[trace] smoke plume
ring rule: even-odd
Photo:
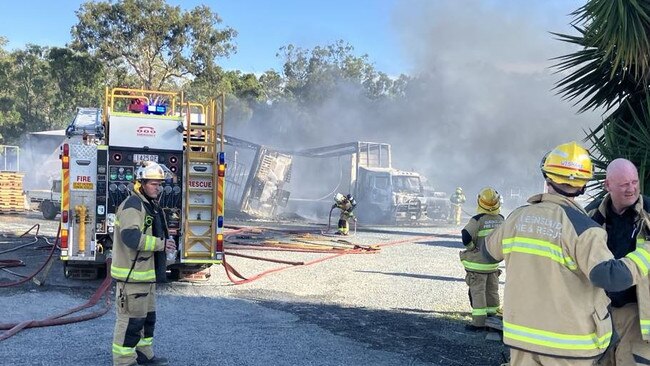
[[[402,52],[414,67],[408,73],[413,79],[409,84],[405,97],[378,103],[365,99],[356,87],[341,80],[337,93],[311,107],[308,119],[288,103],[280,103],[256,112],[252,120],[235,128],[232,133],[259,143],[285,148],[314,147],[353,141],[389,142],[392,146],[394,168],[421,172],[435,188],[449,192],[460,185],[471,198],[484,186],[493,186],[502,192],[508,206],[520,205],[528,195],[542,190],[539,162],[544,153],[559,143],[584,139],[584,130],[594,127],[601,119],[597,113],[576,114],[577,109],[551,90],[562,75],[552,74],[552,58],[575,51],[571,46],[554,39],[550,32],[571,32],[568,14],[581,5],[575,1],[523,2],[511,1],[448,0],[444,1],[413,0],[398,3],[393,15],[394,27],[401,41]],[[326,193],[333,186],[326,181],[339,174],[325,172],[318,180]],[[293,196],[299,196],[304,183],[292,184]]]

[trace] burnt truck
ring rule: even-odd
[[[351,193],[357,201],[356,215],[360,222],[371,224],[415,224],[425,220],[427,213],[427,205],[420,174],[415,172],[400,170],[392,167],[390,143],[351,142],[343,144],[303,150],[293,152],[294,160],[295,181],[292,185],[292,193],[300,192],[303,196],[311,195],[311,198],[297,198],[289,199],[289,209],[300,213],[309,206],[316,210],[315,216],[322,217],[324,212],[329,212],[335,193],[340,192],[344,194]]]
[[[285,187],[291,181],[292,157],[289,153],[283,152],[271,147],[258,144],[231,136],[224,135],[224,143],[226,151],[226,163],[229,168],[225,176],[227,187],[225,201],[226,207],[233,212],[239,212],[254,218],[265,219],[273,219],[287,205],[290,193]]]
[[[427,216],[430,220],[435,221],[447,222],[452,219],[453,208],[451,204],[450,197],[446,192],[437,191],[432,187],[425,183],[424,186],[424,193],[427,203]]]

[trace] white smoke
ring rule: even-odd
[[[354,141],[389,142],[393,149],[393,166],[403,170],[414,170],[426,175],[436,188],[450,192],[456,186],[463,186],[470,198],[484,186],[494,186],[504,194],[508,206],[521,203],[525,196],[540,191],[542,186],[538,163],[544,153],[559,143],[584,139],[584,130],[594,127],[601,119],[597,113],[576,114],[577,109],[551,90],[561,76],[553,74],[551,59],[575,51],[574,47],[554,39],[550,32],[571,33],[569,13],[582,5],[576,1],[531,2],[474,0],[411,0],[397,3],[393,18],[405,54],[415,68],[408,73],[415,79],[408,87],[406,98],[377,104],[362,97],[356,88],[342,81],[338,93],[312,106],[308,119],[290,106],[279,104],[257,112],[251,121],[232,130],[234,135],[261,143],[284,148],[314,147]],[[323,172],[322,182],[338,177],[338,172]],[[300,197],[300,185],[294,185],[293,194]],[[332,185],[323,183],[323,192]],[[522,197],[510,197],[511,192]]]

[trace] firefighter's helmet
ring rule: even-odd
[[[462,195],[463,191],[461,187],[457,187],[455,191],[455,193],[460,195],[461,193]]]
[[[341,193],[337,193],[334,198],[335,202],[340,203],[344,202],[347,199],[346,196]]]
[[[593,169],[591,160],[588,151],[581,146],[576,141],[571,142],[559,145],[546,154],[541,165],[541,169],[544,176],[556,184],[566,184],[578,188],[584,187],[593,176]]]
[[[164,170],[159,164],[151,161],[142,161],[138,166],[135,175],[135,179],[139,181],[144,180],[164,180],[166,179]]]
[[[501,205],[501,197],[499,193],[494,189],[490,187],[487,187],[482,189],[478,195],[477,202],[479,207],[488,212],[493,212],[498,211]]]

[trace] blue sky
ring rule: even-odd
[[[280,47],[290,43],[305,48],[329,44],[339,39],[346,40],[355,47],[356,54],[367,54],[378,69],[392,75],[413,72],[412,51],[406,45],[404,33],[411,35],[418,33],[405,31],[411,25],[409,19],[418,16],[418,10],[437,5],[444,11],[444,4],[463,3],[470,13],[479,4],[483,7],[491,8],[497,12],[521,19],[527,24],[535,24],[541,34],[551,30],[562,30],[570,20],[566,15],[585,2],[577,0],[546,0],[542,2],[532,2],[517,0],[325,0],[316,1],[289,0],[168,0],[169,4],[180,5],[186,10],[202,3],[208,5],[222,17],[223,23],[237,30],[239,34],[235,41],[239,50],[228,59],[217,60],[225,68],[260,73],[272,68],[279,70],[282,62],[275,55]],[[57,1],[47,0],[27,0],[22,2],[4,1],[0,13],[0,35],[9,38],[9,49],[21,48],[27,43],[51,46],[62,46],[70,41],[70,29],[76,22],[75,12],[84,1],[72,0]]]
[[[227,69],[237,69],[253,72],[263,72],[270,68],[280,69],[281,63],[275,55],[280,47],[289,43],[308,48],[331,43],[339,39],[344,39],[353,45],[357,54],[368,53],[378,69],[393,75],[408,71],[410,65],[398,51],[398,40],[391,30],[391,12],[398,0],[313,1],[289,0],[276,1],[246,0],[199,1],[195,0],[168,0],[169,4],[180,5],[186,10],[202,3],[208,5],[222,17],[223,23],[237,30],[239,34],[235,40],[239,51],[228,59],[222,59],[218,62]],[[27,0],[28,7],[22,2],[3,2],[0,14],[0,35],[9,38],[8,49],[21,48],[27,43],[54,46],[61,46],[70,41],[70,29],[76,22],[75,12],[84,1],[68,0],[61,1],[43,0]]]

